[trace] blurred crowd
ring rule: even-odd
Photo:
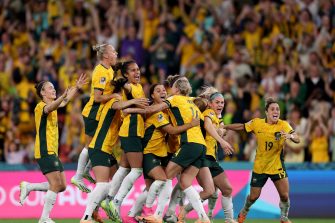
[[[226,124],[246,122],[255,117],[264,117],[264,99],[270,96],[278,99],[281,109],[281,118],[288,120],[302,139],[300,144],[288,143],[285,152],[287,162],[335,162],[335,0],[247,0],[243,1],[223,0],[67,0],[0,0],[0,160],[11,164],[33,162],[33,153],[35,132],[34,117],[34,108],[38,100],[34,87],[35,83],[42,80],[50,80],[60,94],[75,81],[79,74],[84,72],[90,75],[97,61],[91,46],[97,43],[108,43],[114,46],[122,59],[134,58],[141,68],[143,86],[146,92],[151,84],[159,82],[163,83],[167,75],[179,73],[188,77],[193,87],[193,95],[196,96],[204,85],[213,85],[225,95],[225,110],[222,117]],[[84,145],[83,121],[81,115],[81,111],[89,96],[89,84],[80,96],[64,109],[58,110],[60,137],[60,156],[63,162],[74,162]],[[255,138],[251,135],[228,132],[226,139],[236,148],[236,153],[230,157],[219,157],[225,160],[253,160],[256,147]]]

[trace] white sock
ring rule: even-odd
[[[280,201],[279,208],[280,206],[281,214],[281,220],[283,220],[287,221],[288,220],[288,216],[290,205],[290,200],[289,200],[286,202]]]
[[[158,204],[155,213],[155,215],[160,217],[162,218],[164,210],[164,209],[166,205],[169,201],[172,191],[172,180],[168,179],[167,179],[163,187],[162,188],[158,197]]]
[[[75,176],[78,180],[81,180],[83,177],[84,170],[87,163],[89,159],[88,154],[88,149],[85,147],[84,147],[81,152],[78,159],[78,164]]]
[[[176,207],[180,200],[181,196],[180,196],[182,192],[180,188],[179,184],[180,183],[176,184],[172,191],[171,197],[168,209],[166,214],[167,216],[171,216],[171,215],[175,214]]]
[[[130,172],[130,168],[125,168],[121,166],[120,166],[117,171],[114,175],[112,179],[109,183],[109,190],[108,195],[112,200],[118,191],[124,179],[128,174]]]
[[[155,199],[158,195],[161,190],[163,185],[164,185],[165,181],[157,180],[155,180],[151,185],[149,189],[146,201],[146,207],[151,208],[153,206]]]
[[[201,201],[200,196],[196,190],[191,186],[184,190],[184,192],[186,196],[201,220],[208,221],[209,219],[205,212],[204,208]]]
[[[124,179],[117,194],[116,194],[114,199],[113,201],[116,206],[117,206],[119,213],[121,212],[119,210],[124,198],[125,198],[128,193],[132,187],[135,181],[142,175],[143,169],[141,168],[131,168],[131,170],[130,172]]]
[[[222,210],[223,208],[225,219],[233,219],[234,217],[233,204],[231,195],[230,197],[226,197],[222,195],[221,200]]]
[[[215,192],[208,200],[208,215],[209,217],[213,217],[213,212],[215,208],[216,202],[218,198],[218,190],[217,188]]]
[[[50,190],[48,190],[45,196],[45,201],[42,213],[41,219],[45,219],[49,218],[49,215],[56,201],[57,193],[54,192]]]
[[[28,194],[31,191],[48,191],[49,187],[49,183],[47,182],[43,182],[41,183],[28,183],[27,186]]]
[[[89,173],[92,168],[92,165],[90,160],[88,160],[87,164],[86,164],[83,172],[84,174]]]
[[[133,217],[140,215],[142,211],[142,208],[146,201],[148,192],[149,191],[145,190],[137,197],[135,205],[134,204],[128,213],[128,216]]]
[[[96,183],[96,186],[91,193],[89,193],[88,197],[88,201],[84,215],[82,219],[83,220],[91,220],[92,218],[92,214],[94,210],[106,196],[108,192],[108,183],[106,182],[100,182]]]

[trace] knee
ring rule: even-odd
[[[179,183],[179,185],[182,191],[183,191],[192,185],[191,184],[191,183],[186,181],[186,182],[181,180]]]
[[[210,185],[210,186],[205,187],[202,193],[203,200],[204,199],[206,199],[210,197],[214,194],[215,194],[215,189],[214,185]]]
[[[232,194],[232,187],[227,187],[225,188],[221,191],[223,196],[228,197],[230,197]]]
[[[289,200],[289,196],[288,193],[282,193],[284,194],[280,194],[280,200],[283,202],[287,202]]]
[[[62,192],[66,190],[66,185],[62,183],[58,186],[58,192]]]

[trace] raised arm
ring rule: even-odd
[[[68,92],[68,89],[66,89],[64,93],[58,98],[54,101],[49,104],[48,104],[44,107],[43,112],[46,114],[48,114],[55,110],[59,107],[60,107],[60,106],[63,101],[67,96]]]
[[[192,121],[183,125],[179,126],[173,126],[170,124],[167,125],[162,127],[162,130],[167,133],[171,135],[176,135],[186,131],[187,130],[196,126],[200,125],[200,120],[198,119],[192,119]]]
[[[74,87],[72,87],[68,90],[66,98],[62,101],[59,107],[63,107],[66,106],[69,101],[73,99],[76,94],[84,85],[88,83],[87,75],[84,73],[82,73],[76,83],[76,86]]]

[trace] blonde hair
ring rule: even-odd
[[[217,97],[219,96],[223,98],[223,95],[215,88],[211,86],[205,86],[204,85],[203,90],[200,94],[199,97],[207,99],[208,101],[212,101]]]
[[[192,88],[187,78],[179,75],[175,75],[171,76],[172,75],[168,76],[167,81],[172,88],[173,84],[177,89],[179,89],[181,95],[187,96],[191,94],[192,92]]]
[[[98,60],[99,59],[101,60],[102,59],[104,54],[105,54],[106,50],[109,45],[110,44],[105,43],[103,44],[97,44],[92,46],[93,51],[96,51],[97,53]]]
[[[205,98],[200,97],[196,97],[193,101],[194,104],[198,107],[201,112],[203,112],[207,109],[208,105],[208,100]]]

